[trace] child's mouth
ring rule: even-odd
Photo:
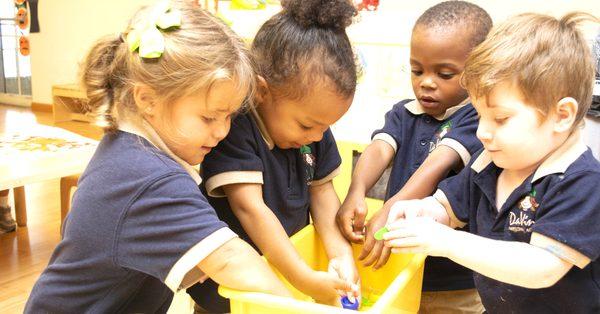
[[[424,97],[419,98],[419,103],[420,101],[421,105],[428,107],[435,106],[439,104],[439,102],[433,98],[428,96],[422,96]]]

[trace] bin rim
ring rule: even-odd
[[[265,293],[243,291],[226,287],[219,285],[218,292],[220,295],[233,301],[238,301],[247,302],[255,304],[258,302],[262,305],[280,307],[295,307],[304,309],[308,312],[333,313],[356,313],[356,311],[339,308],[327,305],[303,301],[292,298],[273,295]],[[385,310],[385,306],[391,303],[402,286],[407,284],[417,273],[418,269],[423,266],[426,255],[422,254],[408,254],[413,256],[403,270],[398,274],[378,300],[366,313],[381,313]],[[316,232],[313,223],[309,225],[290,237],[291,242],[296,237],[304,237],[306,233]]]

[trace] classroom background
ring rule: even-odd
[[[11,188],[10,201],[19,225],[16,232],[0,235],[0,313],[21,313],[32,286],[47,263],[51,253],[60,238],[61,219],[68,210],[68,201],[79,173],[84,169],[97,141],[102,135],[101,129],[79,111],[85,99],[76,84],[79,64],[94,41],[103,35],[120,32],[125,29],[128,17],[142,5],[154,3],[154,0],[53,0],[31,1],[29,8],[35,5],[39,32],[20,28],[15,19],[15,0],[0,0],[0,14],[2,45],[0,92],[0,190]],[[348,113],[332,127],[344,159],[344,174],[335,182],[339,192],[347,187],[353,158],[370,139],[371,132],[382,125],[385,112],[399,100],[412,97],[408,62],[410,34],[415,20],[423,11],[439,1],[426,0],[420,1],[380,0],[377,10],[362,11],[348,31],[363,69],[354,101]],[[584,0],[571,1],[559,0],[471,0],[489,12],[495,23],[515,14],[526,12],[537,12],[559,16],[574,10],[595,13],[600,12],[600,2]],[[259,26],[280,9],[276,4],[260,10],[229,10],[230,1],[218,1],[219,12],[231,22],[231,27],[249,42]],[[586,119],[584,137],[596,156],[600,158],[600,118],[589,115]],[[185,294],[176,298],[171,313],[188,312],[190,304]],[[27,38],[27,51],[23,53],[22,36]]]

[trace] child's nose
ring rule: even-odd
[[[315,131],[314,131],[309,134],[309,138],[308,139],[312,142],[317,142],[321,140],[323,136],[323,132],[322,132],[319,130]]]
[[[486,125],[480,121],[477,129],[476,134],[477,138],[481,140],[482,142],[491,140],[493,136],[492,133]]]
[[[430,89],[436,89],[437,87],[437,85],[431,76],[425,76],[421,81],[420,86],[421,88]]]
[[[213,131],[213,137],[217,138],[219,141],[225,138],[229,131],[230,127],[230,123],[229,122],[225,122],[216,126]]]

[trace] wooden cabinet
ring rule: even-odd
[[[68,84],[66,85],[55,85],[52,87],[53,103],[53,112],[54,122],[74,121],[93,122],[94,118],[90,115],[85,113],[85,107],[87,102],[85,93],[75,84]]]

